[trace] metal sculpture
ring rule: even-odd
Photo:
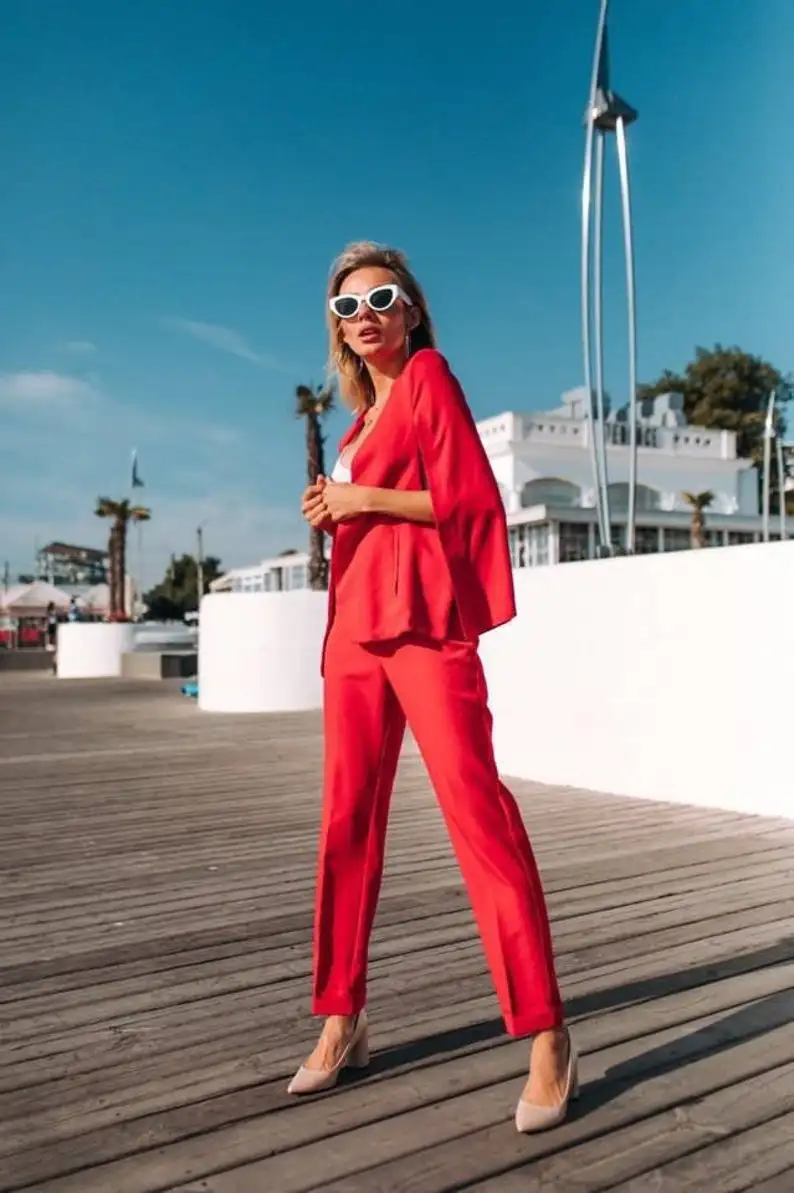
[[[607,22],[608,0],[602,0],[596,39],[588,107],[585,116],[586,133],[582,201],[582,248],[581,265],[582,333],[585,390],[588,395],[589,439],[596,498],[600,554],[611,554],[613,549],[609,506],[603,359],[603,292],[602,249],[604,145],[608,134],[615,133],[618,160],[625,252],[628,323],[629,419],[629,442],[630,456],[625,550],[630,553],[634,550],[636,512],[637,460],[636,337],[635,286],[631,200],[626,134],[626,128],[638,118],[638,113],[610,88]],[[593,371],[595,375],[595,393],[593,389]]]

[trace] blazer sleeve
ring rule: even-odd
[[[507,534],[506,516],[499,488],[462,389],[443,356],[430,348],[417,354],[410,362],[412,416],[422,464],[444,553],[447,561],[464,630],[472,638],[515,617],[514,589]]]

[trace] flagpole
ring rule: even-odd
[[[137,458],[137,451],[134,447],[132,450],[130,476],[130,507],[134,506],[136,468]],[[137,582],[135,574],[133,573],[131,587],[131,602],[130,615],[134,621],[136,600]],[[126,593],[124,593],[123,598],[126,604]],[[137,559],[136,566],[135,571],[137,571]]]
[[[136,522],[136,575],[133,579],[132,592],[132,616],[135,617],[136,607],[141,597],[139,590],[141,583],[142,559],[142,522]],[[133,447],[132,452],[130,482],[130,502],[131,506],[135,504],[135,489],[144,485],[138,474],[137,467],[137,449]]]

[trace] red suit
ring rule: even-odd
[[[378,424],[354,451],[351,480],[365,486],[430,492],[436,523],[430,526],[369,514],[336,525],[332,555],[328,629],[323,650],[325,741],[325,780],[315,924],[314,1013],[355,1015],[365,1004],[368,942],[380,888],[389,802],[407,718],[427,767],[468,888],[507,1029],[518,1036],[561,1025],[563,1018],[543,893],[531,848],[514,798],[499,780],[493,754],[485,681],[477,650],[479,635],[513,618],[515,606],[504,509],[491,467],[460,387],[437,350],[417,351],[395,382]],[[363,423],[359,418],[342,441],[340,449],[358,435]]]

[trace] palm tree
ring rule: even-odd
[[[112,620],[124,616],[126,612],[125,590],[126,586],[126,543],[128,524],[148,521],[151,517],[151,511],[147,507],[134,505],[127,499],[116,501],[106,497],[99,497],[95,511],[96,516],[112,519],[109,538],[109,615]]]
[[[334,408],[335,394],[333,384],[316,387],[300,385],[296,389],[296,416],[306,420],[306,455],[308,484],[314,484],[319,475],[325,475],[325,463],[324,454],[325,438],[322,432],[322,419]],[[309,588],[322,591],[328,589],[328,565],[325,555],[323,530],[310,528],[309,562],[308,568]]]
[[[682,496],[686,503],[692,507],[691,534],[691,548],[701,548],[706,546],[704,523],[704,511],[710,507],[714,499],[714,493],[710,490],[697,493],[684,492]]]

